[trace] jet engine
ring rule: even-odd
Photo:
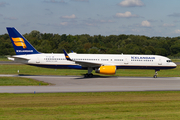
[[[116,66],[102,66],[96,69],[95,70],[96,73],[105,74],[112,75],[116,73]]]

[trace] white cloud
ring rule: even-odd
[[[172,24],[169,24],[165,23],[161,26],[166,27],[174,27],[176,25]]]
[[[82,2],[89,2],[89,0],[72,0],[70,1]]]
[[[15,17],[6,17],[3,19],[10,20],[17,20],[17,18]]]
[[[89,19],[87,20],[83,20],[84,23],[83,24],[87,26],[99,26],[100,24],[113,23],[115,22],[111,20],[102,20],[104,19],[98,20],[93,19]]]
[[[131,29],[132,32],[136,32],[137,33],[141,31],[137,29],[136,29]]]
[[[109,20],[107,21],[111,23],[115,21]]]
[[[113,21],[111,20],[98,20],[95,22],[106,23],[113,23]]]
[[[174,13],[167,16],[174,17],[180,17],[180,13]]]
[[[5,2],[0,2],[0,7],[4,7],[9,4]]]
[[[90,23],[84,23],[88,26],[96,26],[96,24]]]
[[[139,17],[137,15],[133,15],[131,12],[127,11],[124,13],[116,13],[116,15],[114,16],[119,17],[127,18],[134,17]]]
[[[68,19],[72,19],[76,18],[75,14],[73,14],[69,16],[63,16],[60,18]]]
[[[45,3],[53,3],[57,4],[58,3],[62,4],[63,3],[64,5],[65,1],[63,0],[59,1],[53,0],[44,0]]]
[[[178,29],[174,31],[174,33],[179,34],[180,34],[180,29]]]
[[[68,22],[61,22],[60,25],[66,26],[67,24],[68,26]]]
[[[151,26],[150,22],[146,20],[147,21],[142,21],[141,26],[146,27],[150,27]]]
[[[123,1],[118,4],[119,6],[128,7],[137,7],[135,6],[139,7],[144,6],[143,2],[140,0],[125,0]]]

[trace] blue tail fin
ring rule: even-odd
[[[39,53],[26,39],[13,27],[7,27],[7,30],[12,43],[15,51],[16,53],[16,55],[20,55],[31,54],[39,54]]]
[[[66,60],[72,61],[64,49],[63,50]]]

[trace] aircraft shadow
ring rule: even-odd
[[[18,76],[44,76],[42,75],[35,75],[23,74],[18,74]]]
[[[118,76],[103,76],[97,75],[93,75],[93,77],[84,77],[85,74],[81,74],[83,75],[78,77],[79,78],[73,78],[76,79],[88,79],[101,78],[116,78]]]
[[[68,77],[77,77],[73,79],[88,79],[101,78],[115,78],[118,76],[103,76],[97,75],[93,75],[93,77],[84,77],[85,74],[82,74],[82,76],[65,76]],[[59,76],[60,78],[60,75],[36,75],[22,74],[18,74],[18,76],[53,76],[51,77],[55,76],[58,77]]]

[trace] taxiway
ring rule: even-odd
[[[41,81],[47,82],[52,84],[53,85],[45,86],[0,86],[0,93],[44,93],[65,92],[105,92],[124,91],[179,91],[180,89],[180,77],[172,77],[158,78],[138,77],[104,77],[96,76],[92,78],[85,78],[81,76],[39,76],[13,75],[0,75],[0,77],[3,76],[13,76],[29,78],[35,79]]]

